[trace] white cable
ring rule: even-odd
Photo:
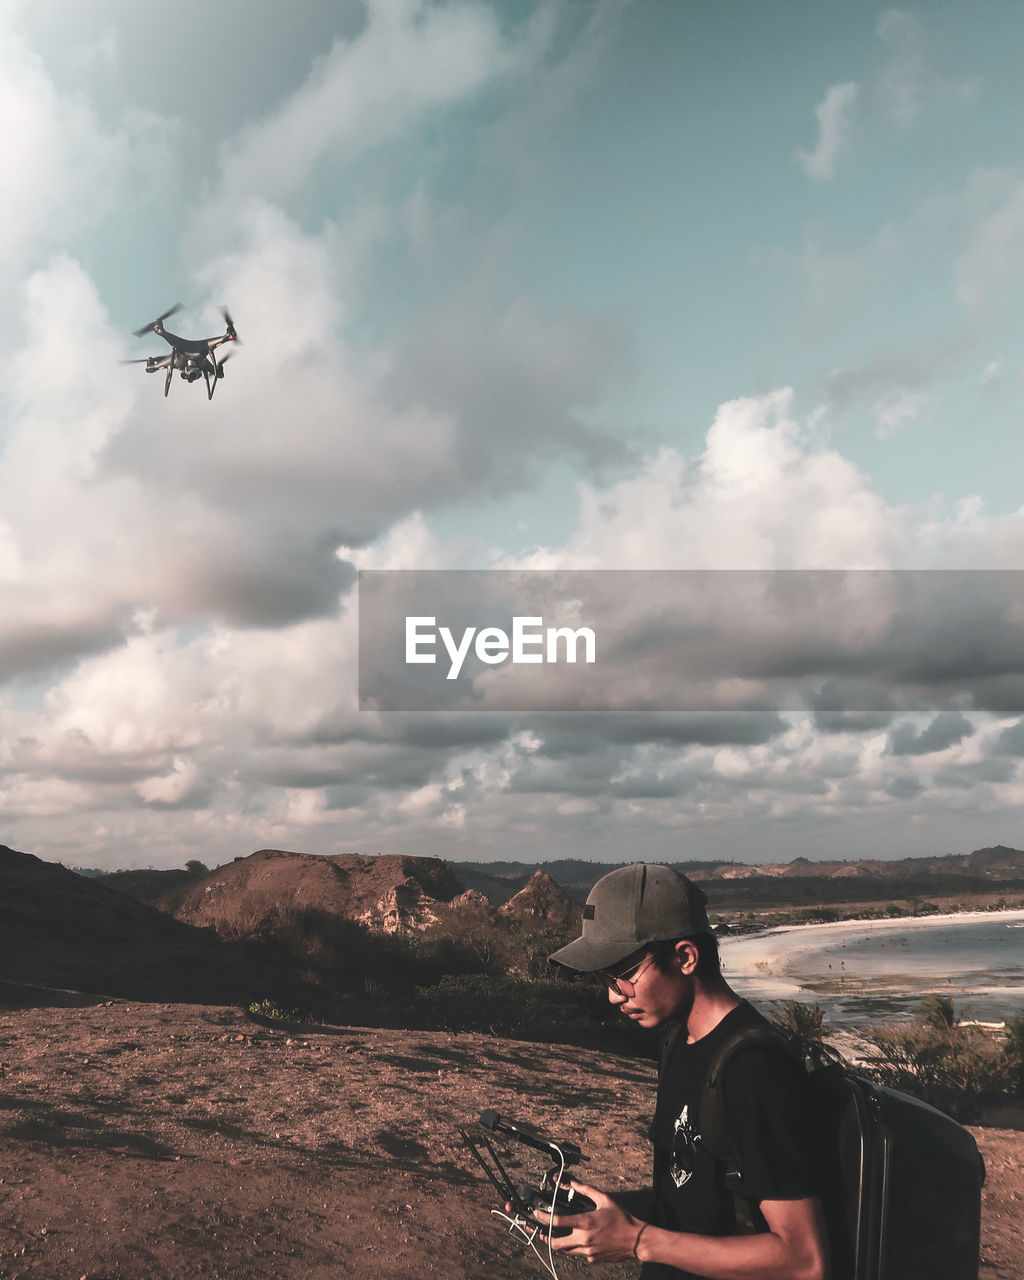
[[[526,1231],[526,1220],[520,1217],[513,1218],[498,1210],[491,1210],[491,1215],[499,1218],[509,1224],[509,1232],[518,1243],[528,1245],[544,1269],[552,1276],[553,1280],[558,1280],[557,1273],[536,1247],[535,1240],[540,1230],[539,1224],[535,1224],[532,1231]]]
[[[561,1164],[555,1183],[550,1211],[550,1216],[554,1216],[558,1195],[566,1168],[564,1156],[559,1148],[558,1152]],[[553,1235],[549,1229],[548,1236],[548,1268],[554,1280],[558,1280],[557,1272],[554,1264]]]
[[[509,1224],[510,1234],[520,1243],[526,1243],[553,1280],[559,1280],[554,1258],[553,1235],[550,1228],[547,1233],[547,1259],[542,1254],[534,1242],[541,1229],[540,1224],[533,1224],[533,1230],[528,1232],[526,1228],[527,1220],[518,1215],[514,1218],[499,1210],[490,1210],[491,1214]],[[566,1167],[564,1155],[559,1151],[560,1167],[555,1180],[549,1211],[550,1216],[555,1216],[558,1196],[562,1185]]]
[[[509,1233],[517,1243],[528,1245],[546,1272],[555,1280],[559,1280],[554,1258],[553,1235],[550,1229],[547,1234],[547,1259],[536,1246],[536,1238],[541,1229],[541,1224],[530,1223],[533,1229],[527,1232],[526,1225],[530,1221],[517,1214],[514,1218],[499,1210],[491,1210],[490,1214],[509,1224]],[[560,1167],[555,1180],[549,1212],[549,1216],[555,1216],[558,1198],[566,1168],[565,1156],[560,1149],[556,1148],[560,1161]]]

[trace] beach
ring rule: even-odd
[[[821,1005],[832,1020],[850,1025],[911,1014],[923,996],[933,992],[953,997],[958,1016],[997,1020],[1024,1012],[1024,909],[873,920],[850,920],[831,923],[788,926],[721,940],[722,967],[732,986],[756,1002],[794,999]]]

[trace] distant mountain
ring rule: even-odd
[[[136,901],[96,879],[86,878],[64,867],[0,845],[0,973],[10,982],[139,999],[199,1003],[236,1003],[273,995],[294,1000],[305,988],[249,950],[228,946],[211,931],[193,928],[152,907]]]
[[[475,861],[458,861],[452,863],[457,875],[467,886],[476,888],[483,892],[493,904],[499,905],[507,899],[510,893],[523,888],[537,870],[542,870],[579,901],[583,901],[597,880],[614,869],[628,865],[630,860],[609,863],[578,859],[562,859],[550,861],[522,862],[503,861],[491,863]],[[672,864],[678,870],[693,879],[734,864],[708,860],[691,860]]]
[[[863,876],[885,879],[900,879],[909,876],[982,876],[992,879],[1010,879],[1024,875],[1024,852],[1003,845],[967,853],[897,859],[866,858],[853,860],[831,860],[813,861],[805,857],[798,857],[787,863],[763,864],[722,864],[713,868],[708,875],[697,874],[692,878],[725,879],[799,877],[845,878]]]
[[[186,869],[159,870],[145,869],[123,870],[101,873],[104,884],[149,905],[155,905],[159,899],[174,891],[187,885],[194,878]]]
[[[812,860],[800,856],[787,863],[757,864],[695,860],[668,864],[692,880],[707,884],[709,895],[724,906],[758,901],[779,902],[792,898],[797,901],[846,900],[914,894],[966,893],[1005,889],[1013,893],[1024,888],[1024,851],[1002,845],[962,854],[900,859]],[[543,870],[577,901],[584,901],[597,879],[628,862],[598,863],[580,859],[528,863],[453,863],[457,875],[476,886],[492,867],[493,886],[488,896],[495,903],[502,886],[523,887],[537,870]]]
[[[458,879],[468,890],[473,890],[483,895],[491,905],[496,907],[505,903],[510,896],[525,886],[537,867],[523,864],[516,864],[516,869],[508,876],[499,871],[491,873],[487,870],[488,864],[472,863],[450,863]]]

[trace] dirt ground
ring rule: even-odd
[[[0,1009],[0,1272],[1,1280],[324,1280],[342,1275],[378,1278],[542,1276],[539,1262],[515,1247],[490,1212],[497,1197],[467,1153],[457,1130],[488,1107],[580,1143],[591,1156],[580,1175],[609,1189],[642,1183],[647,1175],[646,1127],[654,1088],[654,1065],[586,1050],[495,1039],[486,1035],[327,1027],[300,1031],[262,1027],[234,1008],[136,1003],[37,993]],[[1024,1274],[1024,1247],[1019,1230],[1024,1186],[1024,1132],[975,1129],[987,1163],[981,1276],[986,1280],[1019,1280]],[[589,1269],[581,1261],[561,1259],[558,1273],[569,1280]],[[636,1263],[602,1268],[610,1279],[636,1276]],[[544,1160],[527,1156],[524,1181],[540,1173]]]

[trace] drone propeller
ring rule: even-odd
[[[216,361],[217,377],[223,376],[222,371],[225,364],[231,359],[233,352],[228,352],[224,357]]]
[[[152,322],[134,332],[134,336],[139,337],[153,331],[167,318],[174,314],[181,309],[183,304],[179,303],[160,315]]]
[[[226,332],[228,337],[237,342],[239,342],[232,319],[226,307],[222,307],[221,310],[226,326]]]
[[[119,363],[123,365],[127,365],[137,363],[147,363],[154,357],[146,357],[139,359],[130,359],[120,360]]]

